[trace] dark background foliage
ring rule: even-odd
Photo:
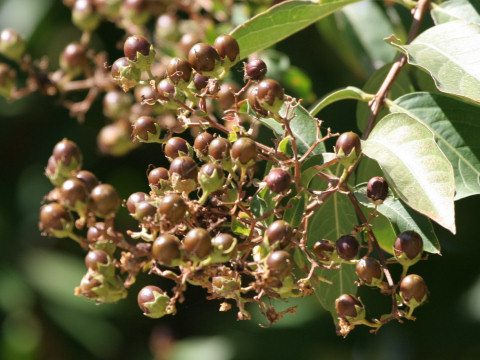
[[[207,359],[211,360],[248,359],[476,359],[480,353],[480,272],[478,264],[480,245],[478,238],[478,197],[465,198],[456,204],[458,234],[454,236],[437,227],[443,256],[434,256],[414,266],[414,271],[422,275],[428,284],[431,295],[429,302],[416,311],[417,321],[403,324],[391,323],[372,336],[366,328],[357,328],[345,339],[337,336],[330,315],[322,310],[315,296],[299,301],[298,315],[289,315],[267,330],[257,325],[266,322],[258,315],[251,321],[236,322],[234,312],[218,313],[218,302],[206,300],[202,289],[188,289],[186,302],[179,307],[177,315],[154,320],[143,317],[136,304],[136,293],[144,284],[171,285],[153,277],[141,277],[126,299],[119,303],[97,306],[73,295],[73,289],[79,282],[84,271],[82,250],[72,241],[41,237],[38,230],[38,210],[43,196],[52,188],[42,172],[54,145],[64,137],[74,140],[84,153],[84,168],[92,171],[104,182],[114,184],[123,199],[135,191],[147,191],[145,171],[149,163],[160,165],[164,158],[158,145],[144,145],[124,157],[116,158],[100,155],[96,146],[96,135],[105,121],[98,100],[87,114],[85,123],[80,124],[59,105],[60,99],[33,94],[11,104],[0,98],[0,327],[0,359]],[[68,42],[78,39],[80,32],[71,25],[69,10],[58,0],[12,0],[0,2],[0,28],[15,27],[28,38],[28,49],[34,57],[50,56],[52,68],[56,67],[58,54]],[[290,57],[290,64],[301,69],[311,81],[313,93],[320,96],[337,87],[349,85],[362,86],[368,75],[348,70],[316,27],[312,26],[279,44],[276,49]],[[336,131],[355,130],[355,102],[341,102],[319,114]],[[94,47],[109,50],[111,62],[121,55],[115,44],[123,34],[111,24],[103,24],[94,37]],[[373,290],[361,288],[360,295],[373,315],[387,309]],[[134,224],[122,208],[118,221],[124,229],[132,228]],[[292,305],[279,302],[279,308]]]

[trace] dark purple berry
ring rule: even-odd
[[[175,94],[175,86],[167,79],[163,79],[158,83],[157,88],[157,90],[160,96],[165,97],[169,99],[173,98]]]
[[[273,192],[278,194],[284,192],[290,188],[292,182],[292,178],[289,172],[282,169],[277,168],[270,171],[265,180],[267,186],[269,190]]]
[[[60,56],[60,65],[63,70],[70,73],[76,73],[80,71],[85,67],[87,63],[86,50],[84,46],[78,43],[71,43],[64,49]]]
[[[345,132],[338,137],[335,147],[336,153],[339,153],[341,148],[346,157],[354,150],[355,150],[357,157],[361,152],[361,142],[359,137],[356,133],[352,132]]]
[[[343,259],[348,261],[353,259],[357,256],[359,248],[359,244],[358,240],[354,237],[350,235],[343,235],[337,240],[336,244],[336,248],[338,256]]]
[[[388,185],[383,177],[376,176],[370,179],[367,184],[367,197],[372,201],[376,203],[381,203],[387,198],[388,194]]]
[[[126,57],[132,61],[137,62],[137,52],[144,56],[148,56],[150,52],[150,47],[151,45],[147,39],[142,36],[138,35],[134,35],[127,38],[124,44],[124,53]]]
[[[101,240],[101,238],[105,232],[105,223],[101,222],[98,222],[89,228],[87,232],[87,239],[88,243],[94,243],[100,240]]]
[[[199,91],[203,89],[208,85],[209,77],[207,76],[202,75],[198,73],[196,73],[193,78],[193,80],[196,90]]]
[[[254,80],[260,80],[264,78],[267,72],[267,67],[264,61],[260,59],[256,59],[249,61],[247,65],[245,70],[246,74],[246,77],[251,79]]]

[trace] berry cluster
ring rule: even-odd
[[[395,256],[387,260],[374,235],[371,224],[379,205],[390,195],[387,183],[382,177],[374,177],[367,184],[366,195],[376,208],[366,217],[349,184],[349,179],[362,156],[360,137],[352,132],[321,135],[321,121],[311,118],[317,129],[315,142],[305,151],[299,152],[296,137],[290,125],[301,102],[287,95],[279,82],[267,77],[267,66],[262,59],[252,58],[241,67],[239,46],[235,38],[226,34],[220,35],[210,44],[201,42],[215,21],[222,21],[229,11],[207,14],[197,2],[178,2],[169,5],[143,0],[63,0],[72,10],[72,22],[84,32],[80,40],[66,45],[59,58],[59,70],[48,72],[48,61],[34,62],[27,53],[25,41],[12,29],[0,32],[0,53],[9,63],[0,63],[0,95],[13,100],[36,90],[47,95],[61,94],[63,98],[74,91],[89,90],[81,102],[64,101],[72,115],[82,119],[99,96],[103,94],[103,115],[111,121],[98,133],[98,146],[103,153],[121,156],[143,143],[159,143],[169,163],[168,167],[149,166],[147,177],[148,188],[130,195],[123,205],[139,226],[124,234],[116,229],[115,218],[123,202],[112,185],[100,183],[94,173],[82,169],[82,155],[76,144],[66,138],[56,145],[44,172],[55,188],[45,197],[46,204],[41,207],[39,227],[44,235],[75,240],[87,251],[85,262],[87,271],[74,293],[99,302],[116,302],[124,297],[142,272],[172,280],[171,288],[166,290],[154,285],[147,286],[138,293],[138,305],[146,316],[157,318],[176,312],[188,284],[205,288],[209,299],[221,300],[220,311],[226,311],[236,304],[238,319],[250,319],[246,304],[255,303],[271,324],[296,308],[277,312],[268,300],[307,296],[317,291],[320,282],[332,283],[318,274],[321,269],[341,271],[344,266],[355,266],[359,286],[373,287],[392,299],[392,312],[367,321],[364,303],[353,294],[341,294],[334,303],[338,319],[338,333],[345,336],[358,324],[370,326],[375,331],[391,320],[413,319],[412,311],[426,300],[428,293],[424,280],[418,275],[408,273],[409,268],[423,257],[423,240],[415,231],[400,232],[390,252]],[[336,239],[308,238],[309,221],[318,209],[334,194],[348,197],[360,220],[350,231]],[[106,55],[90,49],[91,34],[102,21],[111,21],[126,32],[123,44],[124,56],[111,63]],[[302,167],[326,140],[338,136],[330,161],[313,166],[315,176],[325,181],[324,189],[311,189],[302,180]],[[274,121],[284,131],[270,146],[257,140],[256,135],[261,119]],[[25,89],[17,89],[16,70],[28,73]],[[231,70],[237,65],[243,73],[243,84],[235,83]],[[389,268],[399,263],[403,269],[395,282]],[[145,26],[155,16],[154,35],[149,37]],[[188,130],[195,140],[191,144],[181,134]],[[333,167],[341,169],[341,177],[333,176]],[[293,221],[291,214],[294,203],[299,205]],[[265,176],[258,173],[265,168]]]

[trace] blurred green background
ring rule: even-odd
[[[299,301],[298,315],[290,315],[266,330],[257,324],[266,322],[258,315],[251,321],[236,322],[235,312],[218,313],[219,302],[206,300],[202,289],[188,289],[186,302],[178,306],[178,314],[153,321],[143,316],[136,304],[136,293],[145,284],[163,285],[161,280],[145,276],[134,286],[127,299],[119,303],[99,306],[72,295],[84,272],[83,252],[73,241],[41,237],[38,230],[38,210],[43,197],[52,187],[42,173],[54,145],[64,137],[75,140],[84,154],[84,168],[93,171],[102,182],[113,184],[124,199],[132,192],[148,190],[145,172],[149,163],[159,164],[163,157],[156,145],[141,146],[125,157],[117,158],[100,155],[96,145],[96,134],[105,123],[99,99],[87,114],[85,123],[80,124],[59,105],[59,99],[34,94],[10,104],[0,97],[0,360],[47,359],[187,359],[204,360],[263,359],[478,359],[480,355],[480,280],[478,223],[480,202],[478,197],[465,198],[456,204],[458,234],[454,236],[437,227],[443,256],[431,256],[429,260],[415,265],[414,271],[424,276],[431,293],[429,303],[415,311],[418,321],[402,324],[390,323],[373,336],[366,328],[358,327],[345,339],[337,337],[330,314],[322,310],[315,296]],[[408,19],[408,11],[366,2],[345,9],[279,44],[267,57],[273,61],[269,66],[272,78],[277,65],[277,76],[289,91],[305,98],[307,103],[338,87],[349,85],[361,87],[372,72],[393,59],[395,52],[378,40],[376,32],[404,36],[404,18]],[[0,29],[14,26],[28,41],[28,49],[35,59],[45,55],[50,56],[52,69],[57,66],[59,52],[71,41],[78,40],[80,32],[70,24],[70,13],[60,0],[2,0],[0,4]],[[347,101],[329,107],[318,115],[335,131],[355,130],[356,103]],[[104,23],[94,37],[94,48],[109,50],[111,63],[122,54],[115,46],[122,33],[111,24]],[[360,295],[368,308],[388,309],[373,290],[361,288]],[[134,226],[123,208],[118,221],[125,230]]]

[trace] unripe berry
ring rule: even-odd
[[[93,211],[97,216],[105,218],[114,215],[120,206],[121,202],[120,198],[117,192],[113,186],[108,184],[100,184],[93,189],[90,194],[90,206]]]
[[[103,264],[105,265],[109,263],[109,257],[107,253],[102,250],[95,249],[95,250],[88,251],[90,252],[86,255],[85,259],[85,263],[87,268],[96,271],[98,270],[98,263]]]
[[[343,319],[353,318],[357,318],[360,314],[360,312],[363,308],[363,304],[354,295],[348,294],[343,294],[335,300],[335,309],[339,317]]]
[[[211,238],[207,230],[200,228],[196,228],[189,231],[183,240],[183,245],[186,252],[188,256],[199,258],[201,259],[206,257],[212,252],[212,247]]]
[[[6,97],[8,100],[13,94],[15,87],[16,72],[8,65],[4,63],[0,63],[0,95]]]
[[[91,31],[95,30],[98,26],[101,20],[100,15],[96,10],[92,0],[76,0],[73,7],[72,12],[72,22],[79,28],[84,31]]]
[[[265,232],[265,236],[269,244],[273,245],[277,243],[283,248],[289,244],[292,237],[293,231],[292,227],[287,221],[283,220],[277,220],[270,224]]]
[[[236,239],[231,235],[226,233],[220,233],[216,235],[212,241],[213,246],[223,251],[224,252],[230,249],[236,243]]]
[[[157,91],[160,96],[165,97],[169,99],[173,98],[175,94],[175,86],[167,79],[163,79],[158,83],[157,87]]]
[[[138,204],[143,201],[147,198],[147,194],[143,192],[136,192],[131,194],[127,200],[126,205],[128,210],[130,214],[134,214],[135,213],[137,204]]]
[[[163,188],[162,187],[162,180],[166,182],[167,181],[169,181],[169,173],[167,169],[162,167],[158,167],[153,169],[148,173],[148,179],[149,185],[159,189]]]
[[[388,185],[383,177],[376,176],[371,178],[367,184],[367,197],[373,202],[377,204],[381,204],[387,198],[388,194]]]
[[[134,35],[127,38],[124,44],[124,53],[126,57],[132,61],[137,62],[137,52],[144,56],[148,56],[150,52],[150,47],[151,45],[147,39],[142,36],[138,35]]]
[[[208,44],[202,43],[196,43],[190,50],[188,56],[188,61],[193,68],[198,72],[202,74],[206,72],[210,72],[214,70],[217,64],[220,60],[219,54],[215,48]]]
[[[166,142],[164,150],[165,155],[169,158],[172,159],[176,158],[182,155],[184,156],[189,154],[189,149],[187,141],[182,138],[178,137],[172,137]]]
[[[74,161],[74,163],[79,164],[77,168],[81,168],[82,156],[78,147],[74,142],[66,139],[63,140],[56,144],[53,150],[52,154],[57,162],[61,161],[63,165],[68,166]]]
[[[253,139],[246,137],[241,137],[233,143],[231,151],[232,159],[242,165],[250,166],[254,164],[258,154],[258,151],[256,143]]]
[[[266,177],[265,182],[269,190],[273,192],[278,194],[287,191],[290,187],[292,180],[290,173],[282,169],[277,168],[270,171]]]
[[[167,314],[172,314],[175,310],[174,306],[170,306],[169,303],[170,299],[163,290],[155,286],[145,286],[139,293],[137,297],[137,301],[140,308],[147,317],[154,318],[159,318]]]
[[[343,259],[348,261],[353,259],[357,256],[359,248],[359,244],[358,240],[354,237],[350,235],[342,235],[336,242],[336,248],[338,256]]]
[[[201,168],[198,174],[198,181],[202,188],[202,190],[208,193],[211,193],[221,189],[223,185],[225,177],[222,167],[217,164],[211,163],[205,163]]]
[[[82,181],[78,179],[73,178],[65,181],[62,185],[59,190],[60,198],[61,202],[68,208],[78,210],[78,206],[85,206],[87,202],[89,194],[86,185]]]
[[[219,36],[215,39],[213,47],[216,49],[219,55],[222,60],[227,57],[231,62],[235,61],[239,55],[240,51],[238,43],[234,37],[230,35],[224,34]]]
[[[132,103],[132,99],[131,95],[122,91],[115,90],[111,90],[104,95],[103,102],[103,111],[104,115],[111,119],[126,118],[130,110]]]
[[[186,59],[178,57],[172,58],[167,66],[167,76],[174,84],[178,84],[182,80],[187,83],[189,83],[191,79],[192,73],[192,67]]]
[[[176,261],[174,260],[179,260],[181,255],[180,248],[181,243],[177,237],[171,234],[163,234],[156,238],[152,246],[152,253],[157,262],[163,265],[170,266]]]
[[[106,231],[105,224],[104,222],[98,222],[91,226],[90,226],[87,232],[87,242],[91,244],[101,240],[101,238],[105,232]]]
[[[3,29],[0,34],[0,54],[1,54],[10,59],[15,61],[19,61],[23,55],[25,51],[26,47],[25,41],[15,30],[11,29]]]
[[[130,20],[134,24],[140,26],[144,25],[148,21],[150,17],[150,12],[147,5],[147,0],[124,0],[121,8],[121,12],[122,16]]]
[[[121,72],[123,68],[126,68],[131,66],[129,62],[127,57],[122,57],[118,59],[112,64],[111,71],[112,76],[114,79],[123,77]]]
[[[287,251],[283,250],[278,250],[271,253],[267,259],[266,263],[268,268],[273,276],[282,279],[290,274],[293,269],[294,265],[291,255]]]
[[[264,78],[267,72],[267,67],[264,61],[260,59],[256,59],[249,61],[248,64],[247,63],[245,70],[246,77],[251,79],[254,80],[260,80]]]
[[[376,286],[381,281],[383,277],[383,273],[380,264],[376,259],[369,257],[365,257],[360,259],[356,266],[356,272],[361,282],[370,285]]]

